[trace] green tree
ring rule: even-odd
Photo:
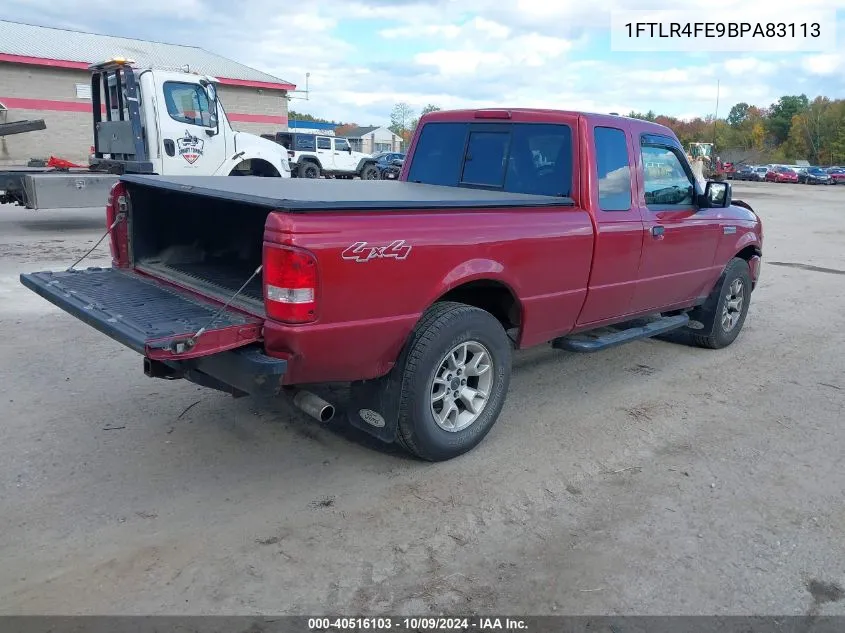
[[[414,121],[414,112],[410,105],[404,102],[400,102],[395,104],[391,113],[391,122],[390,129],[397,135],[403,136],[412,129]]]
[[[809,107],[809,101],[806,95],[802,95],[782,96],[776,103],[771,106],[767,120],[767,128],[769,132],[774,138],[777,144],[782,144],[787,140],[792,125],[792,121],[794,116],[803,112]]]
[[[306,121],[312,122],[331,123],[338,123],[336,122],[321,118],[305,113],[300,113],[293,110],[289,110],[288,115],[289,120]]]
[[[432,104],[428,104],[421,109],[419,118],[415,118],[412,122],[409,129],[412,130],[416,129],[420,119],[425,115],[432,112],[440,111],[442,109],[437,106]]]
[[[733,127],[738,127],[746,120],[750,106],[746,103],[742,102],[734,105],[731,109],[727,119],[728,124]]]
[[[654,122],[656,121],[657,116],[655,112],[650,110],[646,113],[639,113],[635,111],[631,111],[627,116],[630,118],[634,118],[647,121]]]

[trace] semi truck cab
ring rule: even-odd
[[[215,78],[195,73],[136,68],[131,60],[116,58],[90,67],[92,92],[94,149],[89,162],[93,170],[114,173],[142,173],[166,175],[242,175],[290,177],[290,168],[287,152],[278,145],[258,136],[233,130],[217,93]]]

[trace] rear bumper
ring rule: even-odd
[[[236,395],[266,396],[271,397],[279,394],[283,377],[287,369],[287,360],[268,357],[259,347],[248,347],[184,361],[158,361],[144,357],[144,372],[148,377],[171,379],[185,379],[200,385]]]

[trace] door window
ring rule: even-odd
[[[175,82],[165,82],[163,88],[165,102],[168,113],[171,118],[181,123],[212,128],[215,127],[214,118],[214,109],[209,103],[206,93],[202,86],[198,84]]]
[[[689,206],[693,204],[695,190],[692,178],[685,168],[678,155],[676,150],[664,146],[650,145],[643,145],[641,150],[644,175],[644,185],[645,203],[649,206],[665,205],[682,206]]]
[[[615,128],[603,127],[595,127],[594,132],[598,182],[599,206],[603,211],[628,211],[631,207],[631,177],[626,136],[623,130]]]
[[[334,141],[335,146],[335,150],[340,151],[346,151],[350,149],[350,147],[346,139],[340,139],[336,138]]]
[[[317,137],[317,149],[322,150],[331,150],[331,139],[324,137]]]

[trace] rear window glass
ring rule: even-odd
[[[421,129],[407,179],[414,182],[452,186],[475,187],[518,193],[558,196],[569,196],[572,188],[572,143],[570,126],[563,124],[542,124],[520,123],[485,124],[437,122],[427,124]]]
[[[315,151],[316,148],[315,139],[317,137],[305,135],[296,135],[294,139],[294,149],[297,151]]]
[[[509,132],[471,132],[469,137],[461,181],[466,184],[498,187],[503,182],[510,136]]]

